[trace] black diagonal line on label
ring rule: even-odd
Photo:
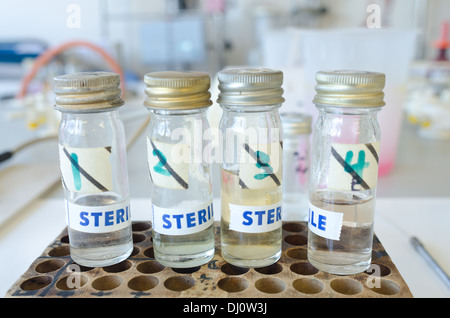
[[[278,186],[282,185],[281,184],[277,177],[272,171],[268,171],[268,167],[262,166],[261,167],[273,180],[276,184]],[[258,162],[258,159],[256,153],[250,148],[248,144],[245,143],[244,146],[245,149],[253,159],[257,162]]]
[[[173,169],[167,162],[167,161],[162,158],[159,152],[160,151],[155,151],[155,153],[158,158],[163,165],[166,169],[173,177],[183,188],[188,189],[188,183],[183,180]],[[158,150],[152,140],[150,140],[152,147],[154,150]]]
[[[96,187],[103,192],[109,191],[108,189],[101,184],[88,173],[73,159],[65,147],[63,150],[68,159],[70,160],[71,164],[75,166],[84,177]]]
[[[372,154],[375,159],[378,165],[379,159],[378,154],[372,144],[368,143],[370,144],[365,144],[365,145]]]
[[[335,158],[348,173],[351,174],[351,175],[365,190],[370,189],[370,188],[367,184],[353,169],[337,152],[332,146],[331,150],[332,154]]]
[[[241,178],[239,178],[239,185],[242,186],[240,187],[244,189],[248,189],[247,185],[243,182]]]

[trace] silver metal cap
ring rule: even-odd
[[[311,126],[312,117],[306,114],[296,113],[281,113],[280,116],[282,122],[283,128],[283,132],[288,135],[293,135],[310,134],[312,129]]]
[[[110,72],[81,72],[54,77],[54,91],[56,95],[55,108],[62,111],[82,112],[102,110],[123,106],[124,102],[121,98],[121,91],[119,87],[120,83],[120,75]]]
[[[281,71],[264,68],[239,68],[224,70],[218,73],[219,88],[220,92],[217,101],[219,104],[240,106],[253,106],[273,105],[280,104],[284,102],[282,85],[283,81],[283,74]]]
[[[381,73],[352,70],[339,70],[337,71],[321,71],[316,74],[316,94],[313,101],[316,104],[331,106],[352,107],[380,107],[385,105],[383,89],[385,85],[385,74]]]

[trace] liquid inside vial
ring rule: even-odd
[[[75,230],[68,226],[71,256],[74,261],[80,265],[91,267],[100,267],[115,264],[127,258],[131,253],[133,249],[132,232],[131,225],[120,230],[103,233],[88,233]],[[72,202],[77,205],[94,207],[99,206],[103,207],[111,205],[126,205],[126,200],[119,201],[117,197],[113,195],[98,194],[81,197]]]
[[[178,236],[161,234],[153,231],[153,244],[155,257],[162,265],[177,268],[186,268],[200,266],[211,260],[214,255],[214,224],[213,224],[205,230],[192,234]]]
[[[210,215],[204,215],[205,220],[211,221],[211,225],[202,230],[187,234],[180,235],[164,234],[158,232],[153,224],[152,238],[155,258],[159,262],[164,266],[178,268],[186,268],[200,266],[211,260],[214,255],[215,248],[214,225],[212,211]],[[182,213],[194,213],[199,212],[188,207],[205,207],[207,200],[193,199],[194,196],[188,192],[192,191],[198,194],[209,190],[209,184],[206,179],[202,182],[197,181],[193,182],[194,177],[190,176],[189,191],[164,188],[154,184],[152,186],[153,198],[152,203],[161,208],[167,208]],[[176,227],[177,222],[171,219],[171,226]],[[181,220],[185,224],[186,219],[185,214]],[[212,193],[207,195],[212,202]],[[198,218],[191,223],[198,223]]]
[[[311,196],[310,200],[311,204],[321,209],[328,211],[343,213],[343,219],[340,236],[339,240],[327,239],[308,230],[308,259],[311,264],[320,270],[335,274],[344,275],[356,274],[364,271],[370,266],[371,260],[373,237],[373,222],[375,206],[373,196],[367,196],[359,194],[340,192],[321,192],[319,191]]]
[[[282,190],[280,186],[267,189],[243,189],[239,184],[239,177],[237,171],[222,170],[222,180],[221,239],[221,250],[224,260],[236,266],[247,267],[261,267],[270,265],[277,261],[281,255],[281,226],[274,230],[261,233],[248,233],[237,231],[230,229],[230,216],[231,218],[230,204],[246,206],[269,206],[281,202],[282,198]]]

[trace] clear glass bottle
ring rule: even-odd
[[[320,270],[331,273],[345,275],[362,272],[370,266],[373,240],[373,231],[380,137],[380,130],[377,120],[377,113],[385,103],[383,91],[385,80],[385,74],[360,71],[323,71],[316,74],[316,95],[313,101],[320,112],[313,131],[311,166],[309,194],[310,203],[309,210],[308,259],[311,264]]]
[[[281,113],[281,119],[283,126],[283,220],[290,221],[308,221],[308,207],[309,203],[308,194],[309,177],[310,169],[310,145],[311,123],[311,116],[300,113]]]
[[[205,150],[211,141],[205,133],[209,128],[206,112],[211,103],[209,90],[210,79],[208,74],[200,72],[176,72],[168,71],[145,74],[146,96],[145,105],[151,113],[147,141],[149,172],[151,183],[153,248],[156,260],[165,266],[179,268],[185,268],[197,266],[207,263],[214,255],[215,249],[212,182],[211,177],[211,163]]]
[[[218,74],[219,90],[218,102],[223,110],[220,126],[223,140],[223,156],[221,174],[221,253],[224,260],[236,266],[247,267],[263,267],[275,262],[281,257],[282,195],[282,133],[279,109],[284,101],[282,88],[283,74],[279,71],[261,68],[226,69]]]
[[[77,263],[84,266],[97,267],[112,265],[125,259],[131,254],[133,247],[132,237],[125,135],[123,124],[119,117],[119,109],[124,103],[120,96],[121,92],[119,88],[120,78],[118,74],[106,72],[85,72],[59,76],[54,79],[54,88],[56,96],[55,108],[62,113],[59,129],[59,153],[63,187],[65,195],[68,229],[71,257]]]

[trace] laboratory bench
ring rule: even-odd
[[[405,121],[402,126],[396,165],[388,175],[380,176],[378,180],[375,225],[375,232],[404,279],[414,297],[450,297],[450,290],[429,265],[416,251],[410,243],[410,237],[416,236],[446,272],[450,274],[450,232],[447,227],[450,222],[450,141],[428,140],[418,137],[414,127]],[[49,140],[23,150],[8,161],[0,164],[0,295],[4,295],[12,284],[23,274],[44,249],[61,231],[65,226],[63,194],[59,174],[58,152],[55,140]],[[140,221],[149,219],[149,185],[145,133],[138,136],[128,150],[128,162],[132,215],[133,220]],[[36,134],[25,128],[23,121],[7,119],[0,109],[1,117],[0,121],[1,151],[8,150],[31,138]],[[124,114],[127,137],[132,136],[141,129],[148,112],[139,101],[135,106],[129,107],[130,111]],[[214,166],[213,171],[214,183],[215,205],[220,207],[219,166]],[[215,220],[220,220],[220,213],[215,212]]]

